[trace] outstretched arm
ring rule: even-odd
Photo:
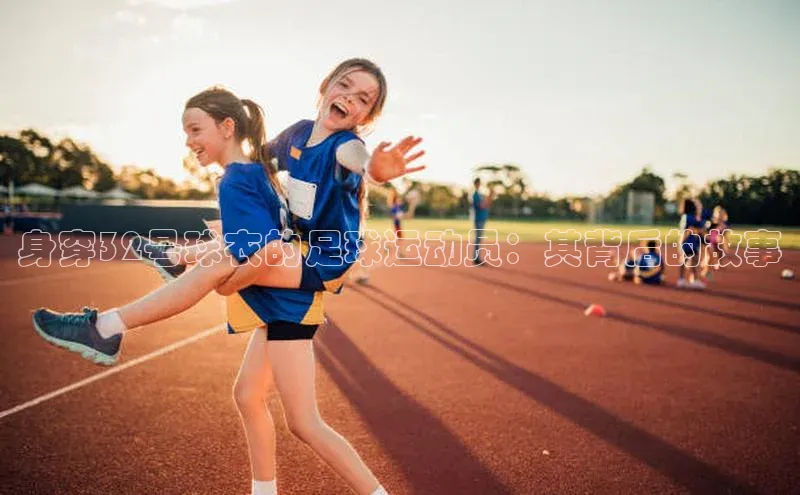
[[[344,167],[358,174],[363,175],[377,183],[383,183],[398,177],[425,169],[426,165],[408,166],[425,154],[424,150],[411,153],[414,148],[423,140],[412,136],[408,136],[390,149],[391,143],[382,141],[371,154],[368,151],[362,142],[354,139],[339,146],[336,151],[337,161]]]

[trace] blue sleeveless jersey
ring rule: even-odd
[[[287,226],[288,214],[286,205],[269,182],[265,169],[260,163],[234,163],[227,166],[219,185],[218,194],[223,236],[227,249],[240,263],[245,261],[269,242],[279,239]],[[278,320],[312,323],[321,323],[323,318],[322,312],[321,295],[297,290],[273,289],[257,286],[250,286],[227,298],[228,314],[228,329],[230,333],[249,331],[258,326]]]
[[[340,279],[357,258],[360,238],[360,209],[358,194],[363,176],[351,172],[337,163],[336,148],[349,141],[360,138],[352,131],[340,131],[328,137],[316,146],[306,146],[314,125],[313,121],[303,120],[286,129],[270,145],[279,167],[289,172],[288,199],[296,234],[308,245],[307,263],[316,269],[327,288],[338,289]]]
[[[690,231],[685,240],[683,240],[682,249],[686,256],[699,255],[702,242],[702,234],[705,227],[705,222],[701,219],[696,218],[694,215],[688,215],[684,214],[681,219],[681,225],[684,230]]]
[[[259,163],[232,163],[225,168],[224,174],[219,184],[218,196],[222,226],[223,238],[230,253],[241,263],[272,241],[280,238],[285,227],[287,215],[284,204],[270,183],[263,165]]]
[[[271,151],[278,163],[279,169],[289,171],[288,194],[293,226],[301,241],[301,249],[306,262],[317,271],[327,290],[338,292],[341,288],[346,270],[357,260],[360,235],[360,212],[358,192],[362,177],[343,168],[336,162],[336,150],[338,146],[359,137],[352,132],[344,131],[333,134],[315,146],[305,147],[315,122],[303,119],[285,130],[270,144]],[[286,289],[251,286],[239,291],[238,297],[228,297],[229,332],[249,331],[258,326],[276,321],[286,321],[304,324],[316,325],[324,322],[323,292],[297,289]]]

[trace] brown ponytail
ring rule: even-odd
[[[214,86],[195,95],[186,102],[185,109],[198,108],[206,112],[218,123],[230,118],[234,121],[236,138],[240,142],[247,140],[250,148],[249,159],[262,164],[265,168],[269,180],[275,190],[279,194],[283,194],[282,188],[277,178],[277,172],[270,164],[269,150],[266,144],[265,123],[263,109],[253,101],[248,99],[241,100],[231,92],[219,86]]]
[[[282,187],[277,178],[277,170],[271,164],[271,155],[266,142],[266,137],[264,113],[262,107],[250,99],[242,99],[241,102],[244,106],[248,115],[248,121],[246,138],[249,142],[250,148],[250,155],[249,157],[252,161],[261,163],[265,168],[268,178],[274,189],[279,194],[283,194]]]

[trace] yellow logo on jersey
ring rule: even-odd
[[[290,156],[295,159],[300,159],[301,154],[301,150],[297,149],[296,147],[292,146],[290,149]]]

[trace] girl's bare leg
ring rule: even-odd
[[[274,480],[276,476],[276,438],[273,420],[267,405],[268,392],[274,384],[267,351],[267,338],[265,329],[260,328],[253,331],[234,386],[234,399],[243,423],[247,441],[253,480],[264,481]]]
[[[319,415],[315,394],[315,364],[312,340],[300,340],[268,341],[268,355],[272,368],[275,383],[283,405],[287,425],[294,435],[309,446],[359,494],[370,495],[380,486],[378,481],[349,443],[340,435],[329,427]]]
[[[202,258],[212,252],[224,252],[224,243],[215,239],[216,240],[204,241],[189,245],[177,245],[167,251],[171,261],[177,265],[182,265],[195,264]]]
[[[302,257],[297,246],[287,243],[281,243],[279,253],[276,244],[270,244],[254,255],[252,259],[257,258],[262,261],[238,266],[232,275],[222,284],[217,287],[217,292],[222,295],[230,295],[246,287],[253,285],[280,288],[299,288],[302,275]]]
[[[213,251],[204,256],[194,269],[134,302],[119,308],[117,312],[126,328],[130,329],[165,319],[178,314],[193,306],[209,293],[225,282],[238,268],[248,266],[250,262],[240,265],[225,252]],[[274,259],[282,255],[281,241],[272,241],[261,252],[266,253]],[[260,264],[255,258],[251,257],[253,261]],[[264,271],[264,266],[259,272]]]
[[[212,253],[193,269],[176,279],[141,298],[118,309],[118,313],[127,328],[131,329],[168,318],[184,311],[197,303],[235,271],[237,263],[231,258],[217,253],[215,257]]]
[[[709,244],[701,246],[703,247],[701,248],[705,255],[701,259],[700,266],[700,270],[701,278],[705,279],[707,277],[709,269],[709,260],[712,254],[713,247]]]

